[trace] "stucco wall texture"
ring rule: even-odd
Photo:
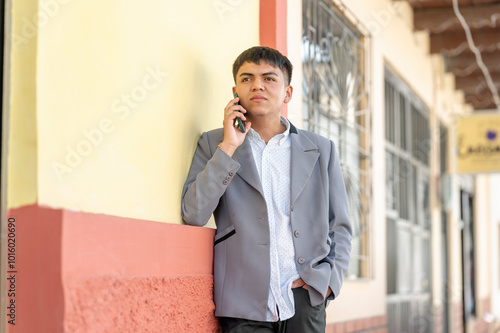
[[[69,279],[65,284],[66,304],[64,332],[82,333],[121,332],[217,332],[218,323],[213,314],[214,306],[212,299],[212,276],[186,276],[182,277],[115,278],[111,277],[83,279]]]

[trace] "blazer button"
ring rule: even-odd
[[[224,185],[227,185],[229,182],[226,178],[223,182]]]
[[[229,172],[229,176],[232,176],[230,177],[234,176],[234,173],[233,172]]]
[[[298,258],[297,262],[300,264],[304,264],[305,263],[305,259],[303,257],[299,257],[301,258]]]
[[[232,177],[228,176],[226,178],[227,181],[231,180],[231,178]]]
[[[300,233],[297,229],[294,233],[294,235],[297,239],[300,235]]]

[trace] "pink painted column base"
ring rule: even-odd
[[[31,205],[8,211],[8,216],[16,219],[16,267],[15,280],[15,325],[7,325],[8,333],[26,332],[51,333],[102,332],[218,332],[218,323],[214,315],[212,266],[214,230],[95,214],[52,209]]]

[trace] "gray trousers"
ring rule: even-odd
[[[293,289],[295,305],[295,315],[291,318],[287,320],[275,322],[265,322],[234,318],[223,317],[219,318],[223,333],[324,333],[326,325],[326,313],[325,311],[326,301],[315,307],[311,306],[307,289],[302,288]]]

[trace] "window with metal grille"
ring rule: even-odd
[[[428,332],[432,325],[432,317],[421,309],[429,309],[431,304],[430,289],[430,238],[431,222],[429,192],[429,184],[430,132],[427,108],[413,92],[408,85],[388,68],[385,68],[385,118],[386,150],[387,264],[387,274],[388,330],[396,332]],[[417,317],[421,319],[417,328],[410,320]]]
[[[304,125],[305,129],[318,133],[334,141],[338,150],[350,206],[350,216],[353,229],[353,237],[351,259],[348,276],[353,278],[370,276],[369,267],[368,242],[369,199],[370,195],[369,182],[369,119],[368,86],[366,82],[366,56],[365,38],[346,17],[345,13],[334,5],[331,1],[303,0],[303,34],[302,45],[303,67],[303,95]]]

